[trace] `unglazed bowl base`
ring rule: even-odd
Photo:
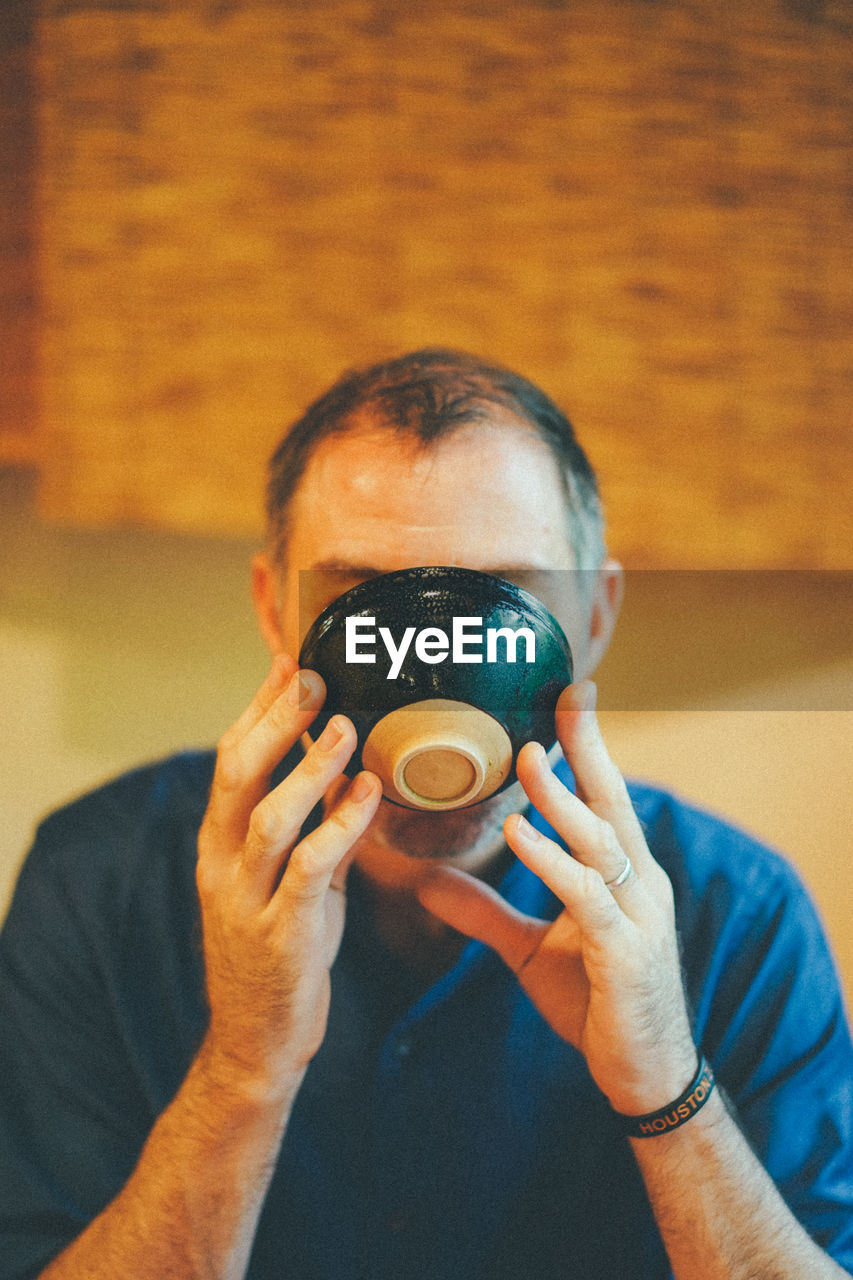
[[[493,716],[467,703],[444,699],[427,699],[393,710],[377,722],[366,739],[362,754],[363,766],[381,778],[385,795],[398,803],[414,809],[445,810],[466,806],[486,799],[503,784],[512,766],[512,745],[508,734]]]

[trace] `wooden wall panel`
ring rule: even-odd
[[[35,461],[38,446],[36,350],[37,344],[36,273],[33,216],[33,190],[35,171],[35,110],[32,81],[34,43],[32,10],[27,0],[7,0],[0,15],[0,464]]]
[[[243,532],[259,528],[259,468],[285,425],[342,367],[424,343],[453,343],[495,356],[536,377],[570,411],[602,474],[615,549],[634,565],[837,566],[850,565],[851,268],[850,147],[853,26],[843,4],[763,1],[730,9],[712,0],[582,0],[569,4],[467,0],[436,6],[364,0],[316,0],[312,3],[46,0],[41,24],[43,276],[46,298],[46,402],[52,469],[45,474],[44,509],[63,518]]]

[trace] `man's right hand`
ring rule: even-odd
[[[374,816],[382,793],[378,777],[363,771],[350,784],[341,774],[356,745],[355,729],[349,719],[336,714],[296,768],[273,790],[269,791],[271,772],[314,719],[326,695],[322,679],[313,671],[299,671],[293,659],[281,654],[248,709],[220,740],[210,800],[200,833],[197,883],[201,905],[210,1025],[201,1056],[216,1081],[260,1099],[291,1101],[324,1036],[329,1006],[329,971],[342,940],[345,880],[354,845]],[[298,835],[309,813],[332,788],[338,795],[323,821],[302,841]]]
[[[368,825],[382,796],[378,777],[363,772],[350,785],[341,773],[357,744],[353,723],[339,715],[280,786],[269,792],[271,772],[315,717],[325,695],[321,678],[281,655],[249,708],[221,740],[209,803],[200,834],[197,878],[202,914],[210,1019],[208,1034],[178,1093],[154,1125],[132,1175],[114,1199],[43,1273],[41,1280],[112,1280],[116,1275],[152,1280],[175,1276],[244,1280],[260,1212],[292,1104],[307,1065],[324,1036],[329,1000],[329,972],[343,933],[345,877],[355,842]],[[302,841],[299,830],[318,801],[336,790],[335,803],[315,830]]]

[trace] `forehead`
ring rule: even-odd
[[[555,458],[531,426],[498,409],[485,420],[464,425],[430,446],[367,423],[322,441],[312,456],[293,499],[287,555],[287,570],[360,567],[380,572],[423,564],[458,564],[485,570],[517,565],[546,568],[568,568],[573,564],[566,497]]]

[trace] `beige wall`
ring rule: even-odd
[[[248,542],[185,537],[157,532],[85,532],[43,527],[34,517],[27,473],[0,474],[0,701],[4,746],[0,759],[0,913],[36,820],[45,810],[122,769],[168,751],[211,742],[242,708],[265,670],[265,652],[255,633],[247,587]],[[840,961],[848,992],[853,991],[853,870],[848,809],[853,768],[853,667],[838,582],[828,579],[802,598],[802,579],[754,574],[731,580],[695,575],[679,591],[677,609],[666,574],[630,579],[624,621],[600,676],[605,728],[611,748],[624,771],[671,785],[686,795],[729,816],[788,852],[815,893]]]
[[[89,532],[43,527],[32,514],[31,485],[26,473],[0,473],[0,715],[5,746],[0,756],[0,798],[4,819],[0,833],[0,910],[2,914],[9,884],[38,817],[49,807],[123,769],[170,751],[212,742],[247,702],[265,670],[265,651],[255,632],[246,568],[253,544],[146,532]]]

